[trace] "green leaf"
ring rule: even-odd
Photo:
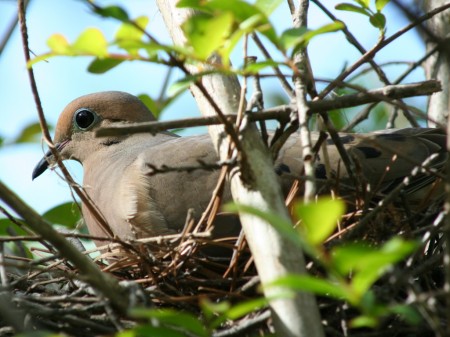
[[[198,336],[203,336],[207,337],[209,335],[203,324],[199,320],[198,318],[193,315],[189,314],[185,312],[168,309],[133,309],[130,314],[135,317],[151,319],[152,320],[157,320],[159,324],[181,328],[197,335]]]
[[[359,242],[337,247],[332,250],[332,264],[341,275],[345,275],[351,272],[353,276],[351,283],[354,290],[361,297],[383,273],[392,265],[400,261],[417,249],[418,245],[415,241],[406,241],[399,238],[394,238],[385,243],[381,248],[371,247]]]
[[[199,78],[196,76],[192,75],[184,77],[180,80],[177,81],[170,86],[168,90],[168,94],[172,96],[178,95],[182,92],[188,89],[192,83],[193,83]]]
[[[376,317],[364,315],[361,315],[351,320],[350,325],[353,328],[375,328],[378,324],[378,320]]]
[[[337,225],[337,222],[344,213],[345,209],[345,203],[341,200],[333,199],[326,197],[318,199],[317,203],[299,204],[295,205],[294,209],[296,217],[302,221],[300,225],[306,237],[307,242],[313,245],[320,245],[326,240],[335,229]]]
[[[240,318],[252,312],[263,308],[268,306],[269,302],[266,298],[260,298],[258,299],[254,299],[241,302],[238,304],[233,306],[225,313],[228,319],[235,320]]]
[[[314,30],[309,30],[304,27],[288,29],[282,33],[280,40],[281,45],[284,50],[294,47],[294,51],[299,48],[305,47],[310,41],[315,36],[328,33],[335,32],[344,28],[345,26],[343,22],[339,21],[335,21],[335,22],[325,25]]]
[[[28,233],[19,226],[9,219],[7,218],[1,218],[0,221],[0,235],[5,236],[10,236],[10,233],[7,231],[9,230],[18,235],[28,235]]]
[[[52,57],[56,56],[56,54],[52,53],[44,53],[46,54],[39,55],[27,62],[27,67],[28,69],[32,68],[33,65],[37,63],[45,60],[46,61]]]
[[[125,330],[119,332],[114,335],[114,337],[136,337],[137,335],[137,331],[135,329],[138,329],[137,328],[133,329]]]
[[[370,17],[371,16],[371,12],[366,9],[362,7],[347,3],[336,4],[335,9],[338,10],[347,11],[359,13]]]
[[[362,6],[363,7],[367,9],[369,9],[370,4],[370,0],[353,0]]]
[[[176,6],[179,8],[188,8],[197,9],[201,9],[203,4],[204,4],[204,0],[179,0]]]
[[[281,235],[292,242],[299,247],[303,247],[304,246],[297,232],[293,227],[292,223],[288,220],[284,218],[273,212],[267,211],[263,211],[250,206],[234,203],[226,204],[224,208],[227,211],[249,214],[256,216],[266,221],[272,225]]]
[[[225,12],[215,16],[207,14],[200,14],[190,17],[182,26],[190,45],[193,47],[195,55],[202,60],[206,60],[211,54],[222,46],[229,35],[230,34],[233,22],[233,15],[229,12]]]
[[[154,117],[158,120],[160,117],[161,110],[157,102],[150,97],[149,95],[145,94],[141,94],[137,96],[146,106],[152,113]]]
[[[306,27],[302,27],[298,28],[291,28],[286,30],[281,34],[280,41],[281,45],[284,50],[287,50],[296,45],[301,41],[303,41],[303,35],[308,31]]]
[[[209,319],[211,319],[214,315],[219,314],[223,314],[229,310],[231,306],[229,302],[227,301],[213,302],[209,299],[208,298],[204,298],[200,300],[200,305],[202,309],[204,315]]]
[[[257,6],[241,0],[229,0],[225,1],[221,0],[213,0],[207,1],[196,2],[195,8],[208,13],[212,16],[216,16],[226,12],[233,13],[234,21],[239,25],[251,17],[258,17],[258,24],[252,25],[252,30],[257,30],[273,43],[277,46],[278,40],[277,35],[273,27],[264,12]],[[237,33],[242,36],[244,32],[242,27],[239,26],[239,29],[233,33]]]
[[[138,55],[138,50],[143,47],[141,43],[136,44],[136,42],[141,42],[144,35],[144,30],[147,25],[149,21],[148,17],[142,16],[134,20],[134,24],[128,22],[124,22],[120,27],[117,32],[115,36],[115,42],[120,48],[124,49],[132,55],[134,56]]]
[[[165,327],[159,327],[147,325],[142,325],[132,329],[132,335],[121,335],[123,334],[116,335],[116,337],[120,336],[121,337],[154,337],[152,336],[159,337],[188,337],[185,333],[177,331],[173,328]]]
[[[396,314],[397,314],[409,324],[413,325],[417,325],[421,322],[422,318],[420,314],[418,313],[416,309],[409,305],[395,305],[391,307],[389,307],[389,312]]]
[[[282,277],[267,285],[264,287],[270,287],[279,286],[286,287],[292,290],[301,291],[305,291],[313,293],[317,295],[328,296],[333,297],[337,299],[347,299],[349,296],[345,288],[341,285],[335,282],[320,278],[307,275],[290,275]]]
[[[102,16],[103,17],[107,17],[114,18],[121,21],[128,21],[129,19],[128,13],[122,8],[123,7],[112,5],[114,6],[110,6],[102,7],[97,6],[94,8],[94,12]]]
[[[22,143],[26,143],[39,141],[40,138],[42,133],[41,130],[40,124],[41,123],[35,122],[28,125],[23,129],[22,130],[20,134],[13,142],[15,144]]]
[[[375,2],[376,10],[378,11],[382,11],[386,5],[391,1],[389,0],[376,0]]]
[[[59,34],[52,34],[47,41],[47,44],[53,53],[57,54],[66,55],[70,53],[70,47],[69,43],[65,37],[63,35]]]
[[[96,56],[100,58],[106,57],[108,54],[107,48],[108,44],[103,34],[99,29],[95,28],[89,28],[82,32],[74,43],[70,48],[75,54],[80,55],[86,54]]]
[[[70,229],[74,229],[81,217],[80,213],[79,208],[74,202],[68,202],[57,206],[49,210],[42,215],[44,219],[45,219],[51,223],[55,224],[59,224],[64,226]]]
[[[104,59],[95,58],[90,64],[88,68],[88,71],[95,74],[101,74],[105,73],[123,62],[123,60],[110,58],[102,58]]]
[[[262,11],[267,17],[271,15],[275,10],[282,2],[282,0],[257,0],[254,5]]]
[[[384,15],[382,13],[378,12],[371,16],[370,17],[370,23],[375,27],[381,30],[385,28],[386,24],[386,19]]]
[[[262,70],[268,67],[275,67],[283,65],[286,65],[282,62],[278,62],[271,60],[268,60],[264,61],[247,64],[245,66],[245,71],[246,73],[255,74],[259,73]]]

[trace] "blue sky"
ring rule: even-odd
[[[56,124],[59,113],[69,101],[84,94],[107,90],[120,90],[135,94],[147,93],[153,96],[158,94],[167,69],[142,62],[127,62],[102,76],[89,74],[86,69],[92,59],[60,57],[36,64],[34,68],[40,95],[47,120],[51,124]],[[54,206],[71,199],[70,191],[65,182],[53,172],[47,172],[32,183],[31,172],[43,153],[43,147],[39,144],[4,145],[0,150],[0,179],[40,213]],[[55,33],[63,34],[71,42],[87,27],[98,27],[110,41],[119,26],[114,20],[100,18],[90,13],[84,1],[74,0],[55,1],[51,0],[33,0],[28,9],[27,17],[30,39],[30,46],[35,55],[48,51],[46,44],[48,37]],[[23,127],[38,120],[26,72],[19,33],[17,28],[0,58],[0,103],[3,121],[0,125],[0,135],[10,141],[19,134]],[[315,76],[332,79],[341,71],[345,64],[354,62],[360,55],[349,45],[341,33],[318,37],[310,43],[309,54]],[[424,48],[415,30],[411,31],[377,55],[377,62],[396,61],[415,61],[424,54]],[[150,18],[148,30],[160,40],[169,40],[160,14],[153,1],[129,0],[125,1],[96,1],[100,5],[119,4],[128,10],[131,17],[145,15]],[[378,34],[377,30],[370,26],[365,18],[355,14],[336,12],[366,48],[370,48],[376,41]],[[197,108],[190,94],[186,93],[175,102],[164,114],[162,119],[172,119],[198,115]],[[16,1],[0,1],[0,37],[16,12]],[[404,18],[392,5],[387,5],[386,12],[388,23],[388,36],[407,24]],[[271,19],[279,33],[290,26],[290,14],[285,6],[281,6]],[[315,28],[330,22],[312,3],[309,18],[310,27]],[[71,162],[69,169],[77,181],[82,182],[82,172],[80,164]],[[266,81],[262,83],[265,92],[276,92],[280,90],[274,82]],[[423,71],[418,70],[405,81],[407,82],[423,80]],[[423,109],[425,99],[417,99],[416,104]],[[173,75],[174,80],[181,77],[181,73],[175,71]],[[338,1],[323,1],[334,6]],[[240,63],[237,52],[235,62]]]

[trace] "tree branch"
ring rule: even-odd
[[[286,208],[269,153],[262,140],[254,124],[250,122],[245,115],[240,128],[239,140],[241,147],[238,154],[239,166],[230,172],[231,188],[233,199],[238,203],[273,212],[284,218],[289,220],[289,215]],[[239,215],[247,240],[255,261],[262,284],[266,284],[284,275],[291,273],[305,273],[305,267],[302,252],[290,241],[283,237],[267,222],[259,218],[244,213]],[[280,298],[280,289],[265,289],[267,298],[277,298],[271,301],[270,306],[276,329],[280,336],[318,336],[313,334],[308,334],[310,326],[315,325],[321,326],[321,322],[311,322],[309,312],[318,308],[312,308],[307,304],[315,302],[312,294],[305,294],[291,298]],[[202,77],[202,83],[224,114],[236,113],[239,107],[240,87],[236,77],[219,74],[215,74]],[[175,0],[158,0],[158,5],[175,44],[182,45],[186,43],[186,39],[180,27],[187,18],[195,13],[191,10],[177,8]],[[222,161],[227,159],[229,154],[229,141],[224,132],[223,126],[211,126],[209,131],[220,157]],[[210,103],[196,87],[191,87],[192,92],[203,115],[210,116],[216,113]],[[192,64],[188,69],[194,74],[199,73],[199,69]],[[305,306],[304,298],[312,298]],[[216,57],[215,61],[220,62]]]
[[[326,111],[353,107],[370,103],[377,103],[381,101],[425,95],[429,95],[441,90],[440,82],[431,80],[423,82],[399,85],[393,85],[354,94],[337,97],[329,100],[312,101],[306,102],[311,113],[328,112]],[[181,119],[169,121],[164,121],[150,122],[103,128],[96,132],[96,136],[101,137],[115,135],[125,135],[131,133],[141,133],[146,132],[155,133],[170,129],[215,125],[221,124],[220,118],[216,116],[204,116],[204,117]],[[260,112],[251,113],[247,116],[251,122],[263,120],[273,119],[289,121],[290,116],[294,111],[296,114],[296,107],[288,105],[267,109]],[[236,121],[236,114],[225,114],[225,118],[232,122]]]

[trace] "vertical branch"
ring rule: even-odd
[[[427,79],[435,79],[441,81],[443,90],[440,92],[429,97],[427,112],[430,118],[429,125],[436,128],[439,125],[445,125],[449,116],[450,110],[450,27],[450,12],[448,9],[433,17],[425,23],[426,30],[422,30],[422,34],[426,44],[427,52],[437,48],[438,52],[431,55],[424,64],[425,71]],[[426,11],[448,4],[448,0],[432,0],[420,2]]]
[[[444,262],[445,276],[446,274],[445,283],[443,289],[446,296],[445,300],[446,302],[446,316],[447,322],[450,322],[450,161],[446,161],[446,176],[445,185],[446,197],[444,205],[444,212],[445,216],[444,225],[444,237],[445,241]],[[447,123],[447,144],[446,142],[447,151],[450,152],[450,137],[448,136],[450,133],[450,119]],[[446,335],[450,337],[450,326],[448,323],[446,329]]]
[[[230,173],[231,190],[233,198],[237,203],[272,212],[288,220],[289,215],[284,203],[280,186],[273,167],[273,163],[267,148],[264,144],[255,125],[244,116],[239,135],[240,148],[238,149],[240,156],[239,167],[234,167]],[[281,235],[266,220],[244,213],[239,213],[240,219],[262,283],[267,284],[282,276],[294,273],[303,275],[306,271],[302,251],[289,240]],[[320,337],[324,336],[315,298],[309,293],[300,293],[291,298],[282,297],[283,289],[271,287],[264,287],[265,295],[270,300],[270,306],[275,328],[279,336],[294,337]],[[239,110],[240,86],[236,77],[217,73],[202,77],[201,84],[205,91],[200,91],[198,87],[190,87],[203,116],[216,115],[212,102],[225,114],[235,114]],[[186,43],[186,38],[180,26],[189,16],[196,15],[194,11],[176,7],[177,0],[158,0],[158,6],[175,44],[182,45]],[[229,141],[223,125],[209,127],[209,132],[221,160],[225,160],[228,155]],[[194,75],[206,65],[191,65],[185,67]],[[214,61],[221,62],[217,56]]]
[[[304,201],[309,203],[314,197],[316,192],[314,178],[314,158],[310,132],[308,126],[310,118],[310,111],[307,103],[306,96],[308,92],[308,88],[314,88],[314,82],[307,52],[305,48],[296,53],[294,57],[294,62],[298,70],[298,74],[295,74],[294,83],[296,98],[296,102],[298,113],[299,129],[302,147],[302,157],[304,165],[305,176],[306,176],[305,182]],[[307,27],[307,15],[309,0],[301,0],[298,8],[293,12],[293,21],[295,29],[303,26]]]

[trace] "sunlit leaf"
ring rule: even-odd
[[[278,44],[278,38],[274,28],[268,19],[268,18],[264,11],[260,10],[256,4],[254,5],[248,3],[244,1],[236,0],[231,1],[213,0],[217,8],[221,8],[226,9],[232,12],[237,20],[240,24],[239,28],[246,33],[250,33],[250,31],[256,30],[266,37],[270,41],[276,45]]]
[[[57,55],[51,52],[52,53],[47,53],[40,55],[39,55],[32,59],[28,62],[27,63],[27,68],[31,68],[33,66],[37,63],[42,61],[46,61],[52,57],[56,56]]]
[[[256,311],[267,306],[269,302],[266,298],[257,298],[259,299],[255,299],[241,302],[239,304],[233,305],[230,309],[226,311],[226,315],[228,319],[234,320],[238,319],[244,316],[249,313]]]
[[[213,16],[206,14],[201,14],[190,17],[183,25],[183,29],[191,46],[192,46],[197,57],[201,59],[206,59],[215,51],[224,44],[225,39],[229,36],[233,22],[233,15],[227,11],[219,15]]]
[[[140,44],[136,44],[136,42],[141,42],[144,34],[144,30],[147,25],[149,21],[148,17],[142,16],[132,21],[135,23],[124,22],[121,26],[117,32],[115,36],[116,42],[119,47],[124,49],[132,55],[137,55],[139,49],[143,46]]]
[[[352,281],[353,290],[360,295],[364,294],[381,275],[392,265],[402,260],[414,251],[418,246],[417,242],[403,240],[399,238],[393,238],[386,243],[380,248],[372,247],[362,243],[354,243],[343,246],[339,246],[334,248],[331,253],[333,266],[343,275],[347,274],[351,272],[353,276]]]
[[[298,234],[290,221],[284,218],[273,212],[265,211],[260,210],[250,206],[239,204],[233,203],[235,204],[227,204],[224,209],[228,211],[235,212],[244,213],[253,215],[265,220],[273,226],[281,235],[295,244],[299,247],[303,247],[303,244]]]
[[[343,201],[324,197],[319,199],[316,203],[298,204],[294,207],[295,215],[301,222],[300,226],[301,226],[308,242],[313,245],[322,244],[336,228],[337,222],[343,214],[345,210],[345,205]]]
[[[130,329],[128,330],[124,330],[119,332],[114,335],[114,337],[137,337],[137,331]]]
[[[174,310],[170,309],[133,309],[131,312],[132,316],[142,318],[157,320],[159,324],[158,325],[174,326],[193,333],[198,336],[210,336],[202,323],[201,323],[197,317],[191,314],[184,312]]]
[[[201,299],[200,304],[202,310],[206,316],[210,318],[216,314],[223,314],[230,309],[231,306],[229,302],[227,301],[212,302],[212,301],[205,297],[205,298]]]
[[[363,7],[369,9],[370,1],[371,0],[353,0],[355,1]]]
[[[389,0],[376,0],[375,3],[375,4],[377,11],[382,11],[386,5],[391,1]]]
[[[209,1],[182,1],[182,5],[190,4],[196,9],[209,14],[215,17],[224,13],[233,13],[234,21],[239,25],[253,16],[258,18],[258,24],[253,26],[252,29],[255,29],[268,38],[275,46],[278,42],[275,30],[268,19],[264,11],[259,8],[255,3],[255,5],[242,0],[229,0],[225,1],[221,0],[213,0]],[[236,35],[243,36],[243,27],[239,27],[232,35]],[[269,4],[267,8],[269,10],[271,6]]]
[[[313,293],[317,295],[330,296],[339,299],[345,299],[349,297],[344,287],[334,282],[324,279],[307,275],[289,275],[277,279],[277,280],[265,286],[267,287],[280,286],[286,287],[292,290],[301,291],[305,291]]]
[[[96,56],[100,58],[106,57],[108,54],[107,48],[108,44],[103,34],[99,29],[95,28],[89,28],[82,32],[79,36],[75,42],[71,47],[71,50],[78,54],[86,54]]]
[[[176,328],[167,327],[163,327],[147,325],[139,325],[131,331],[133,332],[132,337],[151,337],[155,336],[160,337],[185,337],[188,336],[184,333],[176,330]],[[123,336],[124,335],[118,335],[121,337],[128,337],[127,335]]]
[[[284,1],[282,0],[258,0],[255,2],[255,6],[259,8],[267,17],[274,12],[273,11]]]
[[[63,35],[59,34],[53,34],[48,38],[47,43],[47,44],[53,53],[65,55],[70,53],[70,50],[69,43],[65,37]]]
[[[377,318],[372,316],[362,315],[355,318],[350,321],[350,326],[353,328],[375,328],[378,324],[379,322]]]
[[[202,0],[179,0],[177,3],[177,7],[180,8],[188,8],[197,9],[202,7],[202,4],[206,1]]]

